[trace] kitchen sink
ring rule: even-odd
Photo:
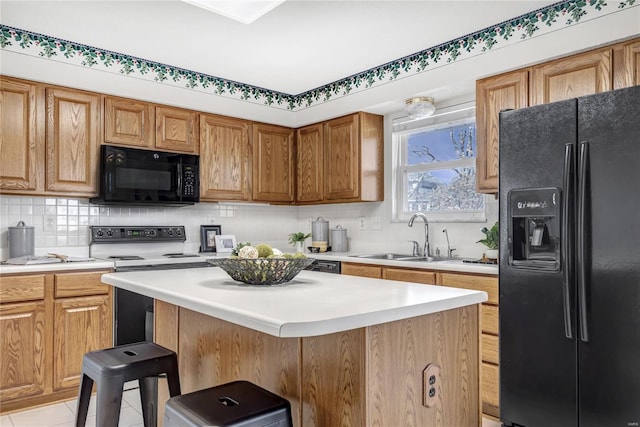
[[[374,254],[354,255],[350,255],[351,257],[371,259],[378,259],[382,260],[386,259],[391,260],[403,260],[409,258],[418,258],[411,255],[404,254],[388,253],[381,254]]]
[[[433,257],[406,257],[408,258],[403,258],[397,259],[395,260],[402,261],[406,261],[427,262],[451,262],[462,261],[453,258]]]

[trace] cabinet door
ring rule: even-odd
[[[365,277],[382,279],[382,268],[378,266],[367,265],[351,263],[341,263],[341,274],[346,275],[351,275]]]
[[[44,392],[45,365],[45,305],[44,301],[26,303],[6,304],[0,306],[0,328],[3,332],[0,339],[0,343],[2,347],[0,369],[0,401],[4,402],[19,398],[41,394]]]
[[[320,202],[323,198],[323,172],[324,168],[323,143],[323,128],[321,124],[309,126],[297,130],[296,137],[297,172],[296,177],[297,186],[296,197],[296,202]]]
[[[155,119],[154,108],[152,104],[128,99],[120,98],[105,97],[104,102],[104,122],[105,130],[104,139],[107,143],[124,145],[145,148],[154,148],[154,123]]]
[[[324,124],[325,162],[325,199],[330,200],[353,199],[359,197],[359,190],[360,184],[359,179],[360,173],[359,152],[359,116],[355,114],[328,121]]]
[[[202,114],[200,118],[200,194],[201,200],[250,200],[248,173],[250,161],[249,144],[249,126],[246,121],[218,116]]]
[[[528,70],[520,70],[480,80],[476,84],[476,118],[477,134],[476,183],[477,191],[483,193],[497,193],[498,189],[499,147],[499,111],[506,109],[516,109],[526,107],[528,103]]]
[[[614,48],[614,63],[613,67],[614,81],[614,89],[622,88],[640,85],[640,40],[636,40],[619,45]]]
[[[54,335],[53,386],[55,390],[78,386],[81,372],[83,355],[89,351],[111,347],[112,343],[112,318],[111,299],[109,295],[59,299],[54,302]]]
[[[611,49],[600,49],[552,61],[532,67],[531,86],[532,93],[531,100],[531,105],[539,105],[602,92],[612,90],[612,60]]]
[[[171,107],[156,106],[156,130],[155,147],[161,150],[175,151],[179,152],[197,154],[199,150],[197,116],[195,112]]]
[[[254,123],[252,136],[253,164],[252,184],[253,188],[253,201],[293,202],[294,189],[293,146],[293,130],[289,128]]]
[[[100,129],[100,95],[92,93],[60,88],[46,88],[47,101],[46,152],[46,190],[74,194],[91,196],[97,194],[97,176],[98,152]]]
[[[0,126],[2,130],[0,134],[0,190],[36,190],[37,180],[37,173],[43,169],[44,151],[40,148],[44,145],[39,143],[36,128],[36,86],[25,82],[15,80],[0,76]]]
[[[436,283],[436,273],[432,271],[416,270],[409,269],[387,268],[389,267],[383,269],[383,278],[389,280],[394,280],[435,285]]]

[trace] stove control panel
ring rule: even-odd
[[[151,242],[172,241],[186,241],[185,229],[184,226],[164,226],[160,227],[138,226],[90,226],[90,239],[92,244],[105,243]]]

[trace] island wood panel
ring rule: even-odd
[[[45,295],[45,275],[34,275],[30,276],[4,276],[0,281],[0,303],[18,302],[22,302],[34,300],[44,299]]]
[[[155,126],[155,117],[153,104],[124,98],[104,97],[104,139],[106,143],[115,144],[145,148],[154,148]]]
[[[370,426],[398,426],[477,427],[479,423],[478,342],[478,309],[476,305],[368,327],[368,356],[369,374],[367,395]],[[440,373],[435,385],[437,392],[435,405],[430,408],[423,406],[422,397],[425,390],[423,371],[430,363],[440,366]]]
[[[317,124],[301,128],[296,131],[296,153],[297,159],[296,163],[297,171],[296,179],[297,185],[296,198],[296,202],[318,202],[323,200],[324,194],[323,188],[324,184],[323,175],[324,177],[324,149],[323,128],[322,124]]]
[[[347,331],[302,339],[302,394],[303,398],[302,415],[302,426],[367,426],[366,405],[367,358],[366,331],[363,327]]]
[[[202,200],[250,200],[250,181],[251,161],[249,141],[249,123],[243,120],[233,119],[220,116],[200,114],[200,196]]]
[[[98,169],[98,151],[100,131],[100,94],[60,88],[48,87],[46,90],[47,108],[46,141],[46,190],[60,192],[90,196],[97,195]]]
[[[177,353],[178,352],[179,314],[179,307],[156,299],[154,302],[154,342],[155,342]],[[170,397],[166,378],[158,378],[158,406],[157,406],[159,425],[162,425],[162,420],[164,419],[165,403]],[[180,390],[184,393],[184,389]]]
[[[352,263],[346,263],[342,262],[341,265],[341,274],[373,278],[382,278],[382,267],[371,265],[360,264]]]
[[[295,426],[300,426],[301,374],[300,362],[301,358],[300,338],[279,338],[189,310],[180,307],[178,325],[178,354],[182,393],[190,392],[240,379],[250,381],[272,392],[288,399],[290,403]]]
[[[26,302],[28,303],[6,304],[0,305],[0,327],[2,331],[0,342],[2,349],[0,360],[0,399],[5,407],[7,401],[26,397],[41,395],[45,390],[45,370],[46,337],[45,328],[46,309],[44,302]]]
[[[531,76],[531,100],[530,105],[539,105],[612,90],[613,86],[612,79],[612,49],[600,49],[552,61],[532,67]]]
[[[21,81],[0,76],[0,190],[35,190],[37,185],[39,170],[44,158],[44,153],[42,141],[38,141],[36,129],[36,85]]]
[[[156,343],[170,347],[177,345],[182,389],[185,393],[239,379],[249,380],[291,401],[295,427],[372,426],[437,426],[476,427],[480,424],[478,371],[479,367],[478,306],[471,306],[379,325],[315,337],[295,338],[278,338],[185,309],[156,301],[156,327],[167,326],[166,330],[155,334]],[[422,407],[423,370],[429,362],[441,366],[440,396],[434,408]],[[167,395],[159,400],[161,409]]]

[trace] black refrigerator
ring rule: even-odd
[[[500,417],[504,426],[547,427],[627,427],[640,425],[640,86],[500,113],[499,192],[500,202]]]

